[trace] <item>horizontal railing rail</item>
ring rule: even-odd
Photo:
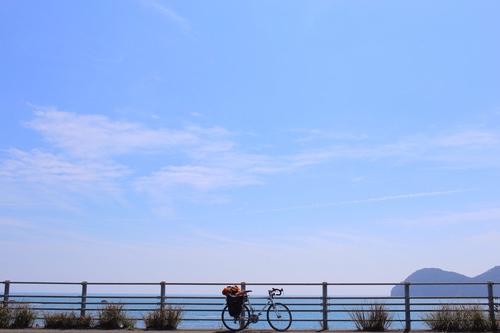
[[[70,311],[95,318],[107,303],[119,303],[129,316],[137,320],[139,328],[143,317],[146,313],[171,306],[182,309],[183,315],[181,326],[185,328],[222,328],[221,312],[226,300],[219,290],[228,285],[237,285],[246,290],[255,289],[250,298],[253,306],[259,310],[267,303],[266,289],[273,287],[285,288],[286,294],[278,299],[290,308],[293,318],[292,328],[316,330],[355,329],[355,322],[351,316],[353,311],[366,309],[375,304],[382,304],[392,316],[392,327],[406,331],[425,328],[425,315],[438,311],[444,305],[479,306],[489,318],[491,330],[497,332],[497,322],[500,310],[498,302],[500,291],[495,289],[499,282],[473,282],[455,283],[449,282],[427,283],[290,283],[251,283],[247,282],[211,283],[200,282],[194,283],[172,282],[143,283],[109,282],[33,282],[5,280],[0,282],[3,286],[0,301],[5,308],[16,304],[27,305],[37,312],[37,323],[43,326],[44,314]],[[382,288],[397,287],[403,290],[397,296],[383,295],[365,295],[358,290],[371,287]],[[412,293],[418,286],[438,287],[443,289],[443,296],[429,296]],[[447,296],[446,292],[450,286],[465,288],[478,285],[480,292],[472,295],[469,290],[462,295]],[[265,291],[258,292],[263,286]]]

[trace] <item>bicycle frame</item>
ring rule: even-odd
[[[246,292],[247,299],[246,303],[250,311],[250,322],[253,323],[257,323],[261,314],[270,306],[274,306],[274,297],[276,290],[270,290],[267,299],[267,303],[263,306],[261,310],[256,313],[256,311],[252,305],[250,301],[250,297],[248,297],[248,292],[252,292],[250,291]]]
[[[255,313],[256,311],[250,302],[250,298],[248,298],[247,304],[250,311],[250,322],[255,323],[260,320],[259,319],[260,315],[271,305],[274,305],[274,303],[273,299],[269,296],[267,298],[267,302],[262,308],[259,312]]]

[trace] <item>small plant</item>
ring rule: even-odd
[[[0,328],[8,328],[10,324],[12,316],[11,312],[9,307],[5,306],[1,306],[0,309]]]
[[[76,315],[72,312],[72,313],[61,312],[59,313],[46,313],[43,315],[44,319],[44,327],[48,329],[69,329],[74,328],[76,319]]]
[[[431,330],[443,332],[483,332],[489,330],[491,326],[488,317],[483,309],[478,305],[456,305],[444,304],[436,311],[430,313],[423,317],[423,321],[431,328]]]
[[[498,329],[498,328],[500,325],[500,303],[494,303],[494,309],[495,321],[496,327],[493,328],[493,330]],[[498,298],[494,299],[497,300],[498,300]]]
[[[44,327],[52,329],[87,329],[92,328],[92,324],[93,320],[90,316],[79,316],[74,312],[61,312],[57,313],[48,313],[44,314]]]
[[[29,304],[18,303],[13,306],[9,309],[10,313],[10,321],[9,328],[28,328],[32,326],[37,316],[33,308]]]
[[[98,327],[104,329],[134,329],[136,320],[128,317],[126,312],[123,307],[123,304],[107,303],[103,308],[98,311]]]
[[[393,317],[386,305],[378,303],[371,304],[366,310],[364,307],[360,307],[352,309],[349,313],[350,317],[354,321],[355,325],[358,330],[367,331],[382,331],[387,330],[390,326],[392,322]]]
[[[73,328],[80,329],[89,329],[94,327],[94,319],[89,315],[85,315],[83,316],[79,316],[76,321],[76,326]]]
[[[144,315],[143,318],[147,329],[162,330],[175,330],[178,326],[182,320],[183,309],[179,307],[173,307],[170,305],[165,309],[157,309]]]

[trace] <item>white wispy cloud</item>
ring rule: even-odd
[[[265,184],[267,176],[291,172],[310,165],[326,165],[340,161],[362,161],[368,163],[375,161],[410,164],[416,162],[426,161],[434,167],[448,167],[483,161],[483,165],[496,165],[500,163],[493,153],[500,149],[498,132],[490,130],[468,129],[453,132],[410,136],[391,142],[350,133],[329,133],[319,130],[311,130],[309,134],[321,137],[322,141],[317,147],[308,142],[309,148],[297,147],[295,153],[292,145],[288,154],[276,155],[263,149],[258,154],[246,152],[237,142],[238,134],[219,126],[206,127],[191,125],[180,128],[156,128],[135,122],[114,120],[102,115],[77,113],[61,111],[56,108],[34,106],[34,119],[25,123],[26,127],[40,133],[48,144],[48,148],[39,147],[26,152],[15,148],[6,151],[6,158],[0,160],[0,181],[5,185],[15,182],[57,188],[63,191],[87,195],[97,188],[114,195],[132,188],[141,193],[147,193],[163,200],[173,200],[178,193],[177,188],[206,192],[220,189]],[[451,194],[457,191],[443,191],[406,194],[342,202],[331,202],[300,206],[279,208],[283,210],[305,209],[326,206],[360,204],[365,202],[380,201]],[[146,154],[155,162],[146,170],[135,169],[132,163]],[[325,144],[325,137],[334,141],[333,145]]]
[[[25,228],[30,228],[31,226],[31,224],[19,219],[11,218],[13,217],[0,216],[0,226],[6,227]]]
[[[199,190],[211,190],[227,186],[248,185],[256,182],[250,178],[238,177],[233,173],[229,173],[227,169],[219,168],[212,168],[200,166],[169,166],[153,173],[147,177],[142,177],[137,180],[137,188],[141,191],[145,191],[154,188],[156,192],[159,188],[167,189],[179,184],[185,184],[190,185]]]
[[[434,168],[473,168],[492,167],[500,165],[500,159],[495,157],[500,153],[500,132],[487,129],[465,129],[432,134],[416,134],[394,140],[384,140],[380,138],[345,133],[342,135],[334,132],[330,133],[318,130],[310,131],[315,135],[308,137],[312,141],[320,141],[324,142],[324,138],[329,137],[333,143],[312,146],[289,157],[290,163],[298,167],[302,166],[327,163],[333,160],[361,160],[370,161],[391,160],[395,163],[403,163],[426,162],[431,163]],[[312,140],[313,136],[320,136],[321,140]]]
[[[101,115],[89,115],[60,111],[55,108],[35,107],[33,119],[23,124],[28,128],[38,132],[48,144],[39,149],[24,151],[15,148],[4,151],[6,158],[0,159],[0,182],[15,187],[18,195],[10,198],[28,197],[54,190],[62,196],[68,193],[75,195],[89,196],[97,190],[117,196],[133,187],[141,193],[148,193],[164,202],[176,196],[175,187],[188,185],[193,191],[208,191],[217,189],[255,184],[260,182],[260,176],[277,172],[279,168],[265,155],[248,154],[237,150],[237,144],[231,139],[232,133],[221,127],[204,127],[193,125],[178,129],[161,128],[157,129],[127,121],[117,121]],[[149,155],[154,165],[140,170],[131,165],[139,163],[141,156]],[[25,187],[24,193],[19,192]],[[61,202],[68,199],[67,195]],[[33,198],[31,202],[38,201]]]
[[[69,112],[63,112],[55,109],[37,108],[35,112],[35,119],[25,125],[41,133],[48,142],[61,151],[60,155],[39,151],[25,152],[13,151],[14,158],[6,163],[0,172],[20,175],[22,172],[35,178],[32,168],[39,168],[38,177],[46,181],[56,178],[63,180],[67,178],[78,181],[78,177],[90,177],[94,171],[102,178],[111,178],[122,175],[129,168],[110,161],[120,155],[136,156],[142,154],[149,153],[165,159],[164,166],[147,176],[140,176],[137,181],[139,188],[160,187],[164,188],[179,184],[189,184],[198,189],[204,190],[230,186],[238,186],[258,183],[257,176],[276,171],[266,156],[237,152],[235,148],[236,144],[228,138],[232,133],[221,127],[205,128],[193,125],[180,129],[152,129],[135,123],[120,121],[113,121],[106,117],[98,115],[79,115]],[[173,156],[184,161],[179,166]],[[77,160],[81,167],[77,168],[72,164]]]
[[[418,218],[410,219],[400,219],[388,222],[390,223],[400,225],[407,225],[422,228],[428,228],[430,227],[452,225],[466,223],[464,224],[475,223],[488,222],[500,220],[500,208],[494,207],[489,207],[480,209],[463,211],[443,212],[435,212],[431,215],[422,216]]]
[[[342,201],[319,203],[312,204],[306,205],[294,206],[278,208],[271,210],[267,210],[267,212],[286,211],[300,210],[334,206],[354,205],[359,204],[382,201],[399,200],[416,198],[421,197],[427,197],[447,195],[451,194],[455,194],[465,192],[465,190],[451,190],[447,191],[421,192],[404,194],[385,196],[354,200]],[[258,211],[261,212],[266,212],[264,211]]]
[[[480,149],[484,148],[497,146],[500,142],[500,136],[498,132],[493,131],[489,130],[469,129],[464,129],[463,131],[441,135],[436,137],[434,141],[433,139],[435,145],[445,147],[454,147],[458,146],[462,147],[465,146],[476,147]]]
[[[131,171],[125,166],[110,162],[99,162],[88,160],[79,160],[69,159],[65,156],[37,150],[27,151],[22,151],[15,149],[10,149],[6,151],[8,158],[0,161],[0,186],[3,190],[0,194],[2,207],[24,208],[33,206],[45,209],[57,208],[63,210],[75,210],[79,205],[76,197],[93,199],[103,195],[116,198],[121,197],[123,190],[118,182],[130,175]]]
[[[65,112],[52,108],[42,108],[38,107],[35,111],[35,119],[26,123],[27,127],[34,129],[43,135],[46,141],[63,150],[66,154],[82,158],[92,158],[107,157],[122,154],[153,151],[157,149],[164,149],[174,146],[195,144],[199,139],[189,131],[158,129],[151,129],[135,123],[120,121],[113,121],[103,115],[81,115],[70,112]]]
[[[321,140],[336,141],[344,142],[347,141],[355,141],[366,140],[370,138],[368,135],[347,131],[330,131],[322,129],[294,129],[289,131],[301,136],[294,140],[297,142],[309,142]]]
[[[98,163],[87,160],[71,161],[63,156],[38,150],[33,150],[29,152],[22,151],[15,149],[8,149],[12,159],[5,160],[1,166],[0,171],[0,177],[12,180],[21,180],[32,182],[45,183],[51,185],[58,183],[80,183],[87,182],[100,183],[104,180],[123,177],[131,172],[126,167],[114,164]]]
[[[222,159],[224,155],[234,160],[236,143],[230,139],[232,132],[220,127],[205,128],[194,125],[181,129],[152,129],[137,123],[112,120],[102,115],[80,115],[69,112],[63,112],[53,108],[36,107],[34,120],[26,123],[27,126],[41,133],[48,142],[74,156],[92,158],[124,154],[173,149],[179,150],[186,147],[183,153],[194,159],[204,159],[208,156]],[[279,169],[294,168],[306,165],[326,163],[334,159],[366,159],[399,158],[403,160],[414,160],[441,161],[445,159],[463,161],[472,153],[484,154],[485,159],[492,155],[487,152],[500,150],[500,133],[488,130],[466,130],[434,135],[415,135],[387,143],[366,139],[366,136],[349,133],[326,133],[320,130],[310,131],[323,137],[330,137],[335,143],[342,138],[343,143],[312,147],[289,155],[273,156],[276,162],[273,169],[280,165]],[[239,157],[245,156],[246,160],[257,168],[268,169],[270,156],[245,154],[239,151]],[[469,150],[466,155],[460,154],[463,149]],[[234,152],[231,156],[226,152]],[[476,161],[478,156],[474,155]]]
[[[155,10],[170,21],[177,25],[184,33],[190,33],[192,30],[190,22],[186,19],[175,12],[172,8],[161,2],[157,0],[142,0],[143,4]]]

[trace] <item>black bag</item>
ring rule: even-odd
[[[243,308],[244,298],[243,296],[237,296],[227,295],[227,302],[229,314],[233,317],[239,317],[241,313]]]

